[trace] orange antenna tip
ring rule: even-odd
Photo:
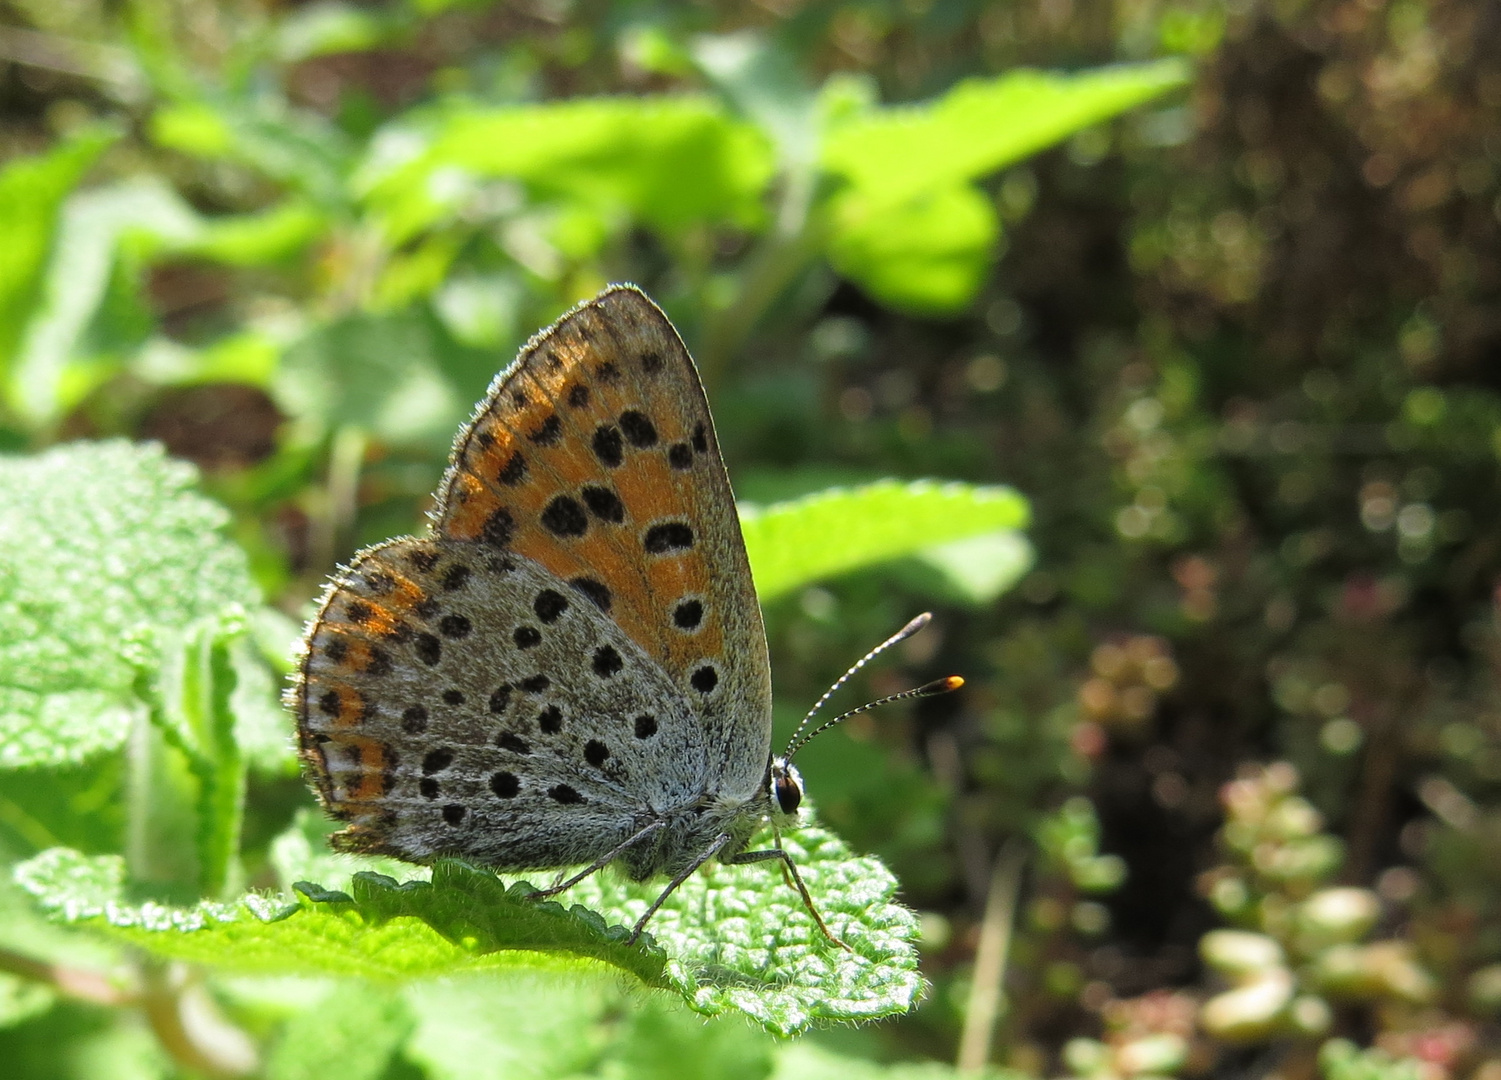
[[[912,692],[915,696],[930,696],[950,692],[958,689],[964,685],[964,679],[956,675],[952,675],[923,685]]]

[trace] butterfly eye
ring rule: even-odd
[[[790,776],[783,775],[776,778],[774,789],[775,796],[782,813],[789,815],[796,814],[802,797],[801,787],[795,779]]]

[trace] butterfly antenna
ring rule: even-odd
[[[914,618],[895,634],[872,649],[847,670],[817,701],[803,718],[789,740],[788,750],[784,756],[791,758],[794,746],[800,746],[813,736],[799,739],[804,730],[835,693],[839,690],[857,673],[869,663],[888,649],[908,639],[924,628],[932,619],[931,613],[925,612]],[[839,721],[835,720],[818,728],[819,732]]]
[[[955,675],[938,679],[919,687],[881,698],[836,716],[789,745],[783,759],[790,761],[797,751],[819,734],[849,718],[868,712],[885,705],[904,700],[934,696],[957,690],[965,684],[962,677]]]

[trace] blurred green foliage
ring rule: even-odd
[[[269,6],[189,0],[9,4],[0,17],[0,450],[0,658],[0,1059],[16,1077],[923,1076],[991,1068],[1017,1078],[1255,1075],[1491,1080],[1501,1076],[1501,710],[1498,699],[1501,201],[1501,27],[1479,1],[809,0],[751,5],[431,0]],[[637,281],[667,309],[699,361],[742,510],[773,649],[779,735],[851,660],[928,606],[936,625],[858,681],[869,698],[959,671],[965,692],[849,722],[800,754],[822,829],[800,834],[837,910],[890,935],[887,965],[840,971],[822,944],[719,964],[740,931],[704,915],[706,898],[791,933],[801,916],[759,868],[722,868],[689,886],[652,947],[626,952],[597,915],[637,902],[608,877],[574,893],[580,909],[513,907],[483,875],[333,855],[294,764],[276,690],[320,581],[360,545],[416,529],[455,427],[527,335],[609,280]],[[780,1040],[768,1034],[897,1013],[882,1024]]]

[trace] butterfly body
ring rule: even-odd
[[[392,855],[416,862],[456,854],[510,872],[619,861],[631,877],[684,876],[711,855],[735,860],[762,824],[790,822],[770,752],[770,676],[765,637],[733,502],[705,397],[687,351],[661,311],[634,287],[612,287],[530,341],[458,435],[426,537],[399,539],[365,550],[333,580],[308,630],[292,702],[303,758],[325,809],[348,824],[332,841],[341,850]]]

